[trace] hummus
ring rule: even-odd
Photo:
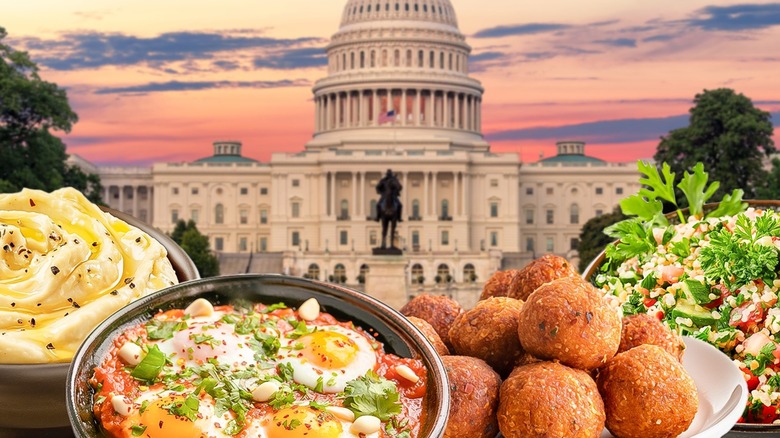
[[[68,362],[87,335],[108,316],[131,301],[178,282],[164,247],[146,233],[102,211],[75,189],[65,188],[50,193],[27,189],[11,194],[0,194],[0,364]]]

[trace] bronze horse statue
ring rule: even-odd
[[[399,199],[402,186],[395,175],[388,169],[386,174],[379,182],[376,187],[377,193],[381,195],[376,207],[376,220],[382,223],[382,234],[381,249],[387,248],[387,243],[388,225],[390,225],[390,248],[396,249],[394,241],[395,232],[397,223],[402,221],[402,205]]]

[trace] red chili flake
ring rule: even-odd
[[[58,267],[57,266],[53,266],[52,265],[51,270],[54,275],[57,275],[60,271]]]
[[[46,348],[50,350],[54,350],[55,348],[52,343],[48,343],[46,346]]]
[[[36,205],[33,199],[31,198],[30,197],[29,202],[31,207],[35,207]]]

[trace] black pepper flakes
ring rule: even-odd
[[[140,243],[141,242],[141,238],[139,237],[135,239],[135,241],[136,243]]]
[[[73,300],[72,298],[68,298],[67,300],[70,304],[71,302],[72,304]]]
[[[73,301],[72,304],[73,307],[77,309],[81,307],[80,306],[76,301]]]
[[[92,246],[95,247],[98,245],[98,242],[94,241],[96,242],[92,242]]]
[[[54,350],[55,348],[52,343],[48,343],[46,346],[46,348],[50,350]]]
[[[118,295],[118,290],[113,290],[109,293],[112,295]]]
[[[41,303],[37,303],[36,306],[39,307],[43,304]]]
[[[51,269],[51,273],[52,271],[53,275],[57,275],[60,271],[58,267],[56,266],[52,266]]]
[[[586,318],[588,323],[590,323],[593,317],[593,313],[591,312],[586,312]]]
[[[30,197],[29,202],[31,207],[35,207],[36,205],[33,199],[31,198]]]
[[[74,239],[73,243],[78,245],[79,243],[80,245],[80,241],[78,239]]]
[[[129,277],[124,280],[125,285],[126,284],[130,284],[134,279],[134,277]]]
[[[135,284],[134,283],[130,283],[129,286],[130,289],[134,289],[135,288]]]
[[[31,318],[30,322],[31,326],[31,327],[35,327],[36,323],[35,318]]]
[[[15,302],[11,302],[11,307],[15,307],[16,305],[16,303]]]

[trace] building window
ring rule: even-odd
[[[248,224],[249,209],[241,209],[239,213],[240,213],[240,224]]]
[[[468,263],[464,266],[463,271],[463,281],[466,282],[472,282],[476,281],[477,278],[475,268],[473,264],[469,263]]]
[[[441,218],[446,220],[446,219],[450,218],[448,209],[449,205],[448,200],[444,199],[441,202]]]
[[[491,179],[490,182],[490,186],[493,187],[498,187],[498,179]]]
[[[178,195],[179,193],[179,188],[177,187],[173,187],[172,190],[172,194],[174,195]]]
[[[377,204],[377,200],[373,198],[370,202],[369,211],[369,219],[373,220],[374,219],[378,217]]]
[[[546,212],[546,223],[549,224],[554,224],[554,210],[550,209],[547,209]]]
[[[595,216],[598,217],[602,215],[603,214],[603,210],[599,209],[596,209],[595,212]]]
[[[191,210],[191,214],[190,216],[191,220],[197,224],[199,219],[199,210],[197,209],[193,209]]]
[[[495,218],[499,217],[498,216],[498,202],[491,202],[490,205],[490,217]]]
[[[218,224],[223,224],[224,222],[224,206],[221,204],[217,204],[215,207],[215,223]]]
[[[297,202],[292,202],[291,207],[291,217],[295,218],[299,218],[300,216],[300,203],[296,201]]]
[[[194,195],[198,195],[199,193],[199,189],[197,187],[193,187],[192,189],[191,187],[191,194]]]
[[[615,192],[618,195],[622,195],[623,193],[623,188],[621,187],[616,187]]]
[[[313,263],[309,265],[307,272],[307,277],[310,279],[319,280],[320,276],[320,270],[318,265]]]
[[[260,237],[259,244],[259,249],[261,252],[265,252],[268,250],[268,246],[267,244],[268,242],[267,237]]]
[[[441,233],[441,245],[445,246],[449,245],[449,231],[447,230],[443,230]]]
[[[553,195],[554,193],[554,188],[552,187],[547,187],[546,190],[546,194],[549,195]]]
[[[293,186],[291,187],[299,187],[300,185],[300,180],[298,179],[292,179],[291,185]]]
[[[377,233],[375,230],[373,230],[369,232],[369,245],[373,246],[377,245],[378,242]]]
[[[527,237],[526,240],[526,251],[533,252],[535,252],[535,242],[533,237]]]
[[[437,283],[440,282],[450,282],[452,279],[449,268],[446,264],[443,263],[438,265],[437,270],[437,274],[436,279]]]
[[[215,192],[216,192],[217,195],[222,195],[223,193],[223,189],[221,188],[217,188]]]
[[[490,234],[490,244],[493,248],[494,247],[498,246],[498,232],[496,231],[491,231]]]
[[[239,242],[239,252],[246,252],[248,249],[248,238],[246,237],[240,237]]]
[[[146,209],[140,209],[139,214],[139,219],[144,222],[147,222],[148,218],[148,213]]]
[[[579,208],[577,204],[572,204],[570,207],[570,224],[579,224]]]
[[[547,237],[546,240],[546,252],[551,253],[555,252],[554,251],[554,238],[552,237]]]
[[[246,187],[241,187],[240,190],[240,195],[248,195],[248,188]]]
[[[178,209],[172,209],[171,212],[171,223],[175,224],[178,222],[179,218],[179,213]]]
[[[347,278],[346,275],[346,270],[344,265],[340,263],[335,265],[334,270],[334,282],[339,283],[345,283]]]
[[[420,202],[417,198],[412,201],[412,218],[417,219],[421,218],[420,213]]]
[[[534,190],[533,187],[526,187],[526,195],[532,195],[534,194]]]
[[[294,246],[299,246],[300,244],[300,235],[299,231],[293,231],[291,234],[291,245]]]
[[[340,219],[345,220],[349,219],[349,204],[348,200],[345,199],[341,201],[340,206]]]
[[[215,250],[218,251],[223,251],[224,249],[224,238],[220,237],[216,237],[215,240]]]
[[[419,251],[420,245],[420,234],[418,230],[413,230],[411,234],[411,240],[412,246],[414,251]]]
[[[596,187],[595,190],[595,194],[598,195],[602,195],[603,193],[603,188],[601,187]]]
[[[530,225],[534,224],[535,210],[533,209],[527,209],[525,210],[526,216],[526,225]]]
[[[260,195],[267,195],[268,193],[268,188],[266,187],[261,187],[260,190]]]
[[[424,274],[424,270],[420,264],[414,264],[411,269],[411,284],[421,284],[425,281]]]
[[[346,230],[340,230],[339,237],[340,246],[341,245],[348,245],[348,231]]]
[[[571,238],[570,241],[570,249],[573,250],[578,250],[579,243],[579,239],[577,238]]]

